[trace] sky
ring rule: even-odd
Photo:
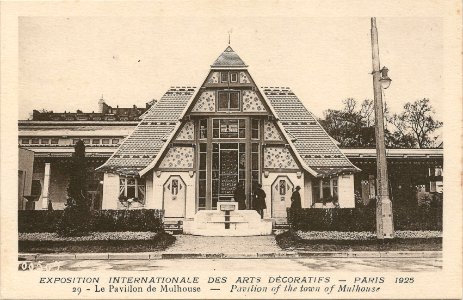
[[[231,35],[231,46],[248,65],[251,75],[259,86],[289,86],[311,112],[320,118],[326,109],[340,109],[343,98],[354,98],[360,101],[373,98],[370,25],[370,18],[345,18],[265,17],[169,17],[20,17],[19,25],[19,119],[27,119],[34,109],[46,109],[58,112],[82,110],[86,112],[97,111],[97,104],[102,95],[110,106],[130,107],[134,104],[140,107],[152,99],[159,99],[170,86],[197,86],[202,83],[212,63],[227,46],[229,31]],[[399,112],[406,102],[429,97],[438,117],[442,114],[443,28],[441,18],[394,18],[377,18],[381,66],[388,66],[392,84],[384,93],[384,98],[392,112]]]

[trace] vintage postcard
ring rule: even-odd
[[[0,299],[287,299],[462,299],[462,262],[462,55],[461,3],[457,1],[202,1],[107,2],[103,1],[69,2],[1,2],[1,250]]]

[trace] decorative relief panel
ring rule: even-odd
[[[281,147],[265,147],[264,150],[264,168],[275,168],[294,169],[298,169],[298,165],[287,148]]]
[[[173,147],[168,150],[166,155],[158,168],[179,168],[183,169],[186,168],[193,168],[194,162],[194,151],[193,147]]]
[[[279,132],[274,123],[274,122],[269,121],[265,121],[264,124],[264,138],[265,140],[274,141],[281,141],[283,140]]]
[[[240,72],[239,78],[240,76],[239,82],[242,83],[251,83],[251,82],[246,73],[244,72]]]
[[[244,90],[242,94],[243,102],[243,111],[260,112],[264,112],[266,111],[264,106],[258,96],[256,92],[251,90]]]
[[[177,137],[177,140],[193,140],[194,138],[194,132],[195,130],[194,123],[193,121],[189,121],[184,124]]]
[[[218,72],[213,72],[209,79],[208,79],[207,83],[219,83],[220,73]]]
[[[201,95],[193,108],[192,112],[214,112],[215,110],[215,93],[212,91],[203,91]]]

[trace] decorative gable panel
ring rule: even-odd
[[[194,136],[195,128],[194,123],[193,121],[189,121],[184,124],[177,137],[177,140],[194,140]]]
[[[281,147],[265,147],[264,150],[264,168],[271,168],[294,169],[299,169],[297,164],[290,152],[287,148]]]
[[[215,92],[211,91],[205,91],[203,92],[202,92],[194,107],[193,106],[192,112],[214,112],[215,110]]]
[[[264,139],[268,141],[283,141],[283,139],[280,134],[274,123],[275,122],[268,121],[264,121]]]
[[[158,168],[179,168],[177,169],[193,168],[194,164],[194,151],[193,147],[173,147],[168,150],[166,155]]]
[[[241,71],[239,77],[240,77],[239,80],[240,83],[245,83],[243,84],[251,83],[251,82],[246,73],[246,72]]]
[[[215,83],[219,83],[220,73],[218,72],[213,72],[209,78],[207,82],[207,83],[211,83],[213,84]]]
[[[264,105],[263,105],[256,92],[251,90],[245,90],[242,92],[243,104],[243,111],[246,112],[265,112],[266,110]]]

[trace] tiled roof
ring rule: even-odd
[[[216,60],[212,65],[212,67],[247,67],[247,66],[244,62],[233,50],[229,45],[225,50]]]
[[[358,170],[343,154],[324,130],[315,118],[305,107],[289,88],[271,87],[263,87],[262,90],[275,111],[279,120],[298,153],[305,163],[317,173],[322,176],[327,176],[345,171],[353,171]],[[195,87],[171,87],[156,105],[147,112],[144,118],[135,129],[123,142],[118,149],[99,170],[114,171],[119,173],[134,174],[148,166],[155,158],[182,117],[182,113],[195,91]]]
[[[338,173],[341,169],[347,171],[353,171],[357,169],[344,155],[310,112],[306,108],[297,97],[289,88],[275,87],[261,87],[263,91],[276,113],[279,121],[294,140],[292,141],[298,153],[308,166],[321,175],[325,176],[331,173]]]
[[[187,86],[189,87],[173,87],[168,90],[155,106],[150,109],[146,114],[143,119],[130,135],[124,140],[118,149],[99,170],[106,171],[114,171],[120,173],[135,173],[144,168],[154,159],[179,121],[183,110],[194,93],[196,88]]]

